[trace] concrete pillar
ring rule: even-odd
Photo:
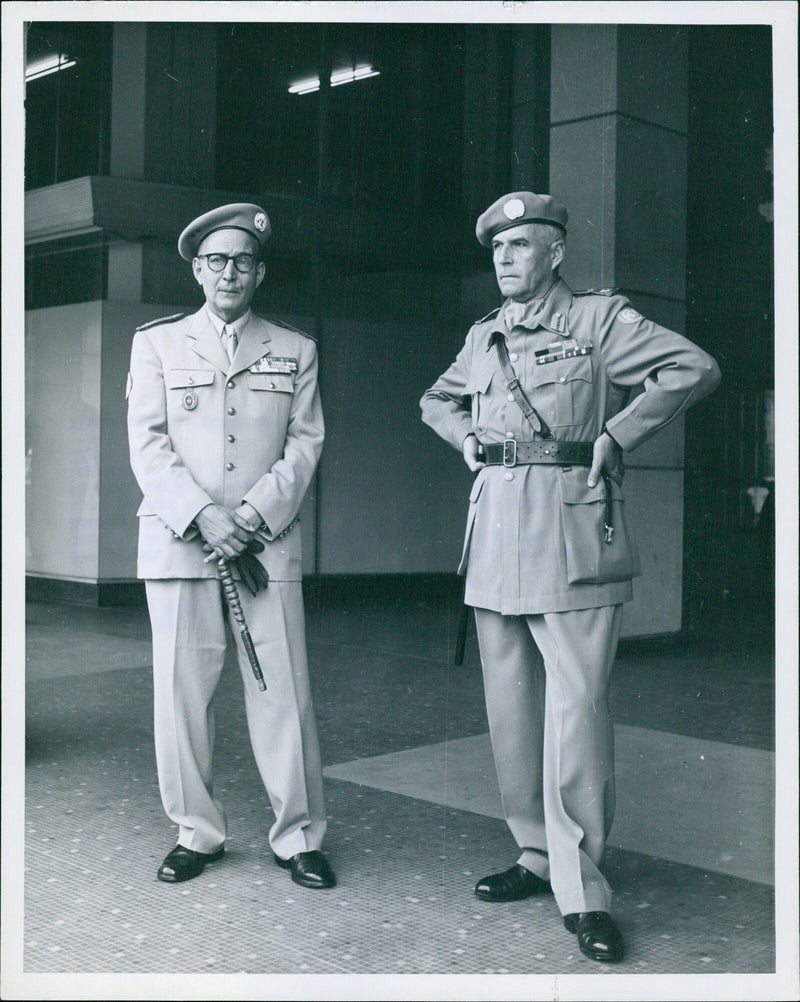
[[[139,22],[115,22],[113,28],[111,83],[110,161],[110,175],[139,180],[144,178],[145,123],[146,99],[146,56],[147,24]]]
[[[628,295],[637,309],[654,320],[681,332],[685,330],[686,299],[687,37],[685,29],[670,25],[553,25],[550,58],[550,191],[567,205],[570,215],[564,276],[574,289],[613,287]],[[683,504],[683,422],[679,420],[625,459],[629,469],[625,487],[643,563],[644,576],[635,583],[635,601],[626,608],[623,630],[628,636],[676,631],[681,624]]]
[[[216,86],[216,26],[212,24],[186,24],[121,22],[113,24],[111,88],[110,173],[116,177],[201,187],[215,186]],[[135,241],[110,243],[108,256],[107,299],[127,302],[154,301],[160,294],[161,248]]]
[[[688,44],[685,29],[671,26],[621,25],[554,25],[552,31],[551,65],[550,190],[569,207],[571,220],[565,273],[576,288],[613,286],[635,295],[639,310],[682,331],[685,320],[687,103],[687,70]]]
[[[152,23],[147,26],[147,102],[144,170],[146,180],[196,187],[215,187],[216,69],[216,24],[182,23]],[[241,100],[259,99],[244,93]]]
[[[136,180],[144,179],[146,104],[146,60],[147,24],[134,22],[118,22],[113,25],[111,80],[110,146],[109,155],[110,172],[112,176]],[[109,244],[107,270],[107,299],[137,302],[142,299],[142,242],[119,242]]]

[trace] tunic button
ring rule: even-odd
[[[511,353],[509,357],[512,362],[517,362],[518,358],[519,357],[517,353]]]
[[[507,400],[510,402],[512,402],[514,401],[514,397],[513,393],[509,393],[507,396]]]
[[[274,382],[270,382],[269,387],[270,385],[270,389],[275,389],[275,384]]]
[[[507,471],[504,476],[505,481],[511,481],[514,479],[514,475],[511,471]]]
[[[234,468],[234,463],[230,462],[226,464],[226,469],[231,472]]]
[[[189,377],[188,380],[188,384],[190,384],[190,385],[194,383],[194,379],[193,377]]]
[[[236,411],[237,410],[233,407],[229,407],[226,412],[230,415],[235,415]]]
[[[231,388],[235,388],[236,384],[234,380],[229,380],[227,384],[227,387],[233,389]]]
[[[560,378],[560,382],[564,383],[566,380],[566,376],[562,375]]]
[[[513,439],[514,437],[514,432],[510,431],[506,432],[506,438],[509,439]]]
[[[236,440],[234,435],[230,433],[227,437],[229,442],[233,443]]]

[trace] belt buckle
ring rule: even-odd
[[[515,467],[517,462],[517,441],[514,439],[504,441],[503,446],[503,466],[509,468]]]

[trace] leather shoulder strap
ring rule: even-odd
[[[525,417],[536,433],[545,439],[554,439],[553,434],[546,423],[531,404],[521,387],[509,359],[504,337],[499,335],[494,338],[495,346],[502,371],[507,383],[508,388]]]

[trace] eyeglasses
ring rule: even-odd
[[[211,271],[218,273],[224,271],[227,266],[228,261],[233,261],[235,269],[241,273],[248,273],[252,271],[257,261],[255,255],[244,253],[237,254],[232,256],[220,253],[199,254],[197,257],[206,259],[208,266]]]

